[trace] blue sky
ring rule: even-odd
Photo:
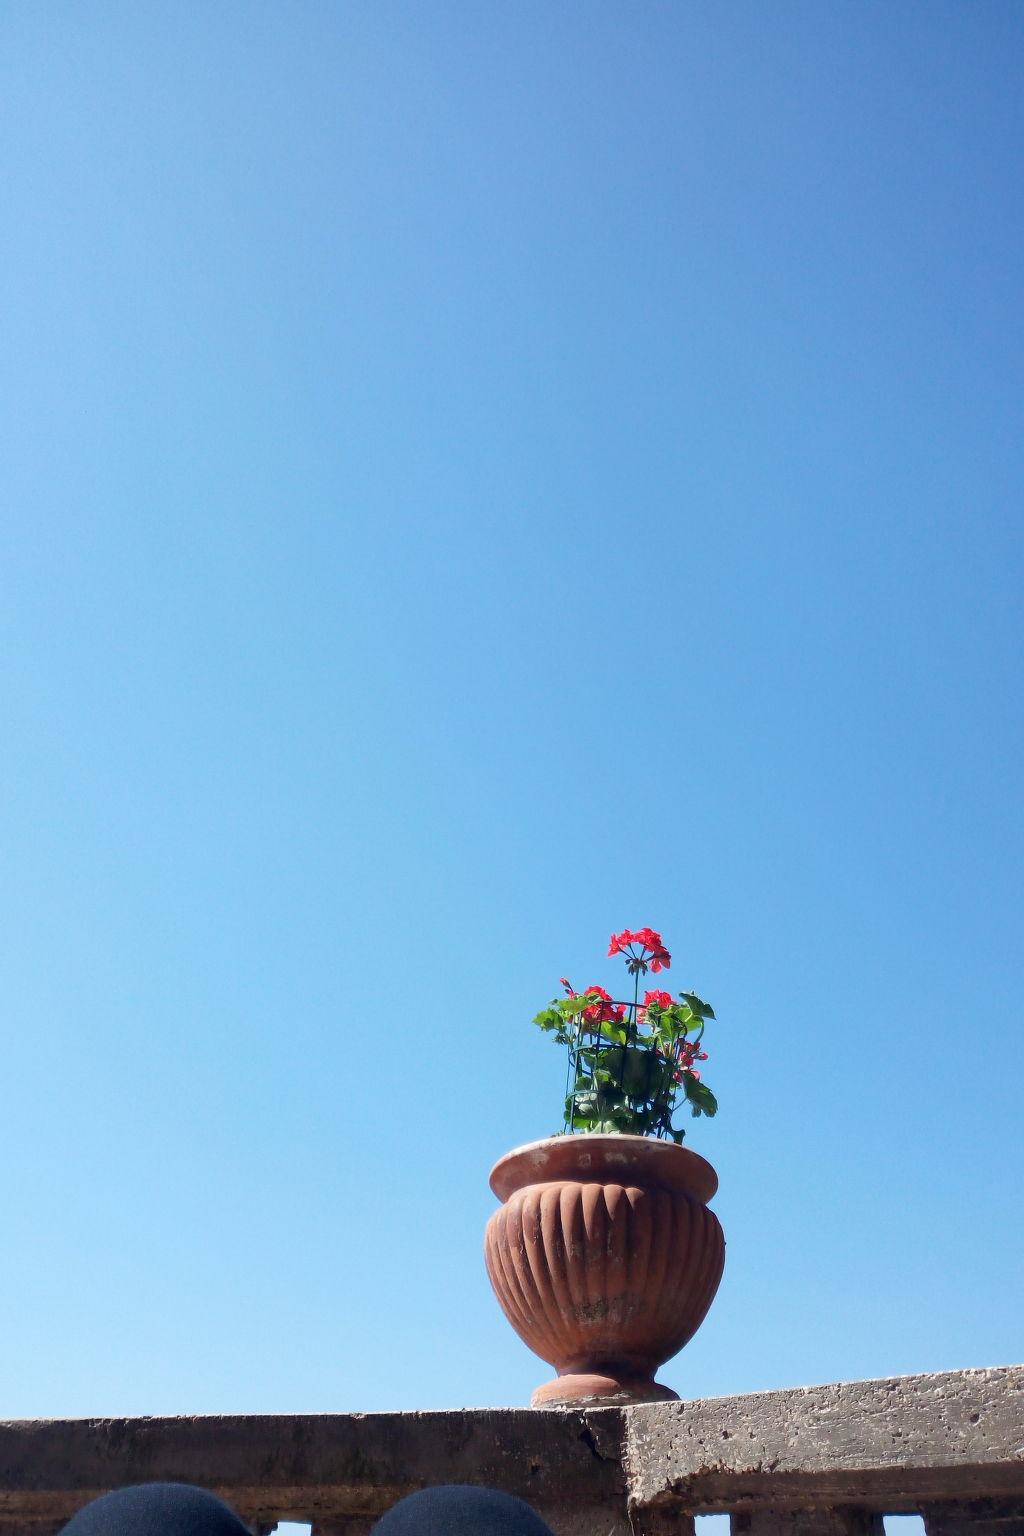
[[[720,1170],[727,1276],[704,1329],[662,1375],[686,1396],[992,1363],[1021,1356],[1021,704],[1024,34],[1013,4],[544,4],[116,5],[8,6],[0,19],[1,304],[0,975],[5,1053],[2,1415],[386,1409],[520,1403],[546,1374],[498,1314],[479,1257],[494,1158],[558,1127],[564,1063],[528,1021],[567,975],[612,986],[607,934],[628,925],[660,928],[676,959],[668,980],[707,995],[720,1015],[705,1073],[723,1108],[689,1138]]]

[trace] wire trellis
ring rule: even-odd
[[[616,1122],[628,1122],[629,1128],[659,1139],[681,1139],[682,1133],[672,1131],[672,1113],[684,1087],[679,1051],[685,1036],[680,1036],[666,1053],[650,1035],[640,1035],[644,1007],[638,1000],[622,1001],[599,1000],[578,1017],[568,1043],[565,1089],[565,1121],[568,1134],[592,1131],[594,1119],[611,1130],[625,1129]],[[703,1034],[703,1021],[692,1045],[698,1046]]]

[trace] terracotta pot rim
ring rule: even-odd
[[[516,1191],[528,1185],[564,1180],[658,1186],[682,1191],[706,1205],[718,1190],[718,1176],[711,1163],[690,1149],[667,1141],[626,1134],[581,1133],[544,1138],[512,1149],[497,1160],[489,1176],[490,1188],[503,1203]]]

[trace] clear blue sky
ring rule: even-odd
[[[663,1376],[688,1396],[1021,1358],[1021,914],[1024,17],[1015,3],[715,4],[7,4],[0,18],[1,221],[0,978],[4,1044],[0,1412],[6,1415],[407,1408],[521,1403],[545,1373],[497,1312],[479,1258],[492,1160],[559,1124],[563,1061],[528,1022],[565,975],[611,984],[611,929],[652,924],[677,955],[669,980],[710,997],[720,1016],[705,1074],[723,1106],[689,1141],[719,1167],[727,1276],[703,1331]]]

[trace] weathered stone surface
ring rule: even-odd
[[[64,1524],[64,1520],[20,1518],[16,1517],[11,1519],[0,1518],[0,1536],[57,1536]]]
[[[311,1528],[311,1536],[367,1536],[374,1523],[373,1517],[351,1517],[346,1521],[316,1521]]]
[[[883,1536],[882,1515],[861,1509],[841,1506],[840,1507],[809,1509],[791,1509],[765,1508],[740,1512],[733,1515],[731,1521],[732,1536]]]
[[[372,1520],[409,1491],[445,1481],[496,1486],[525,1498],[564,1536],[609,1536],[618,1521],[625,1527],[621,1416],[615,1411],[540,1413],[528,1410],[472,1410],[464,1412],[320,1416],[257,1416],[116,1420],[24,1421],[0,1425],[0,1522],[61,1521],[98,1494],[129,1483],[163,1480],[192,1482],[217,1492],[251,1525],[294,1519],[361,1536]]]
[[[695,1523],[692,1515],[676,1507],[662,1506],[633,1511],[630,1522],[631,1536],[695,1536]]]
[[[664,1504],[705,1511],[740,1510],[754,1506],[829,1508],[845,1505],[883,1512],[914,1512],[929,1499],[1024,1495],[1024,1367],[1008,1367],[757,1393],[749,1396],[641,1406],[628,1410],[625,1468],[633,1511]]]
[[[1004,1501],[984,1499],[965,1503],[959,1502],[935,1506],[927,1506],[922,1510],[927,1536],[983,1536],[1024,1536],[1024,1501]]]
[[[1024,1366],[683,1402],[590,1410],[471,1410],[449,1413],[48,1421],[0,1424],[0,1536],[53,1536],[76,1509],[96,1495],[129,1483],[162,1480],[191,1481],[219,1493],[263,1536],[279,1520],[310,1522],[318,1536],[367,1536],[374,1519],[403,1495],[433,1483],[464,1482],[499,1487],[528,1499],[560,1536],[691,1536],[694,1512],[731,1511],[734,1536],[877,1536],[880,1514],[923,1512],[931,1536],[1024,1536]]]

